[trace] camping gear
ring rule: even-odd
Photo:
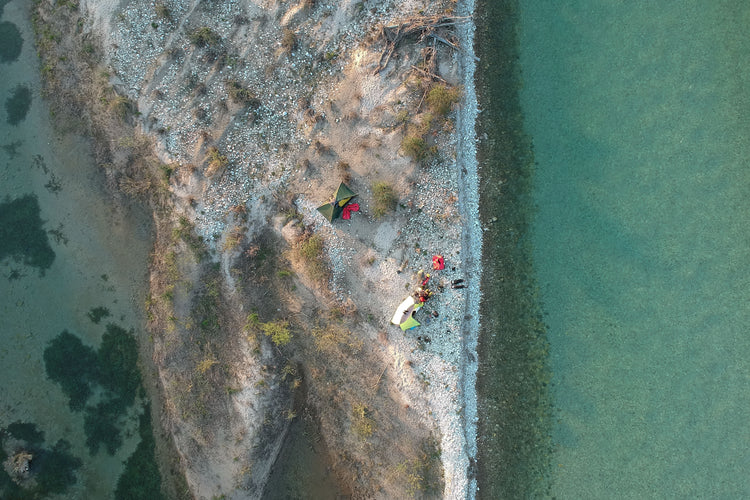
[[[416,303],[413,297],[409,296],[399,305],[391,321],[394,324],[399,326],[404,331],[421,325],[413,316],[414,312],[424,304]]]
[[[444,259],[442,255],[436,255],[432,257],[433,269],[436,270],[443,270],[445,266],[444,265]]]
[[[341,215],[345,205],[351,201],[357,195],[353,192],[342,182],[341,182],[334,196],[334,200],[317,208],[318,211],[330,222]]]
[[[352,202],[345,205],[342,210],[342,219],[347,220],[351,219],[351,212],[354,212],[359,211],[359,204],[355,203]]]

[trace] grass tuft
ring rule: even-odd
[[[425,140],[422,136],[415,134],[411,134],[404,137],[401,146],[405,155],[411,157],[414,161],[420,162],[424,160],[428,157],[429,151]]]
[[[374,208],[373,213],[376,218],[381,218],[396,208],[397,202],[398,201],[393,187],[388,183],[380,181],[374,184],[373,187]]]
[[[458,87],[454,87],[443,84],[439,84],[432,87],[429,91],[426,97],[426,101],[431,110],[435,113],[441,116],[447,115],[452,109],[455,104],[458,103],[461,95],[460,89]]]

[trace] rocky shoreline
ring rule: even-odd
[[[476,362],[482,234],[479,219],[474,125],[475,117],[472,1],[429,4],[418,2],[197,2],[81,2],[76,11],[80,32],[67,33],[78,54],[101,55],[101,63],[87,63],[98,72],[104,113],[112,114],[108,123],[91,110],[94,136],[110,145],[102,165],[113,185],[128,193],[150,199],[156,215],[157,242],[149,303],[157,380],[163,399],[162,424],[170,433],[193,497],[251,498],[261,496],[289,424],[296,417],[291,396],[304,379],[308,404],[315,407],[332,468],[353,497],[392,498],[410,494],[430,498],[474,498],[473,470],[476,453]],[[418,269],[428,270],[434,254],[444,255],[447,268],[431,273],[432,296],[426,304],[422,327],[403,333],[389,321],[397,305],[418,286]],[[350,221],[327,221],[316,210],[343,180],[356,192],[361,209]],[[431,24],[449,27],[452,38],[423,36],[403,40],[384,69],[378,70],[388,43],[385,26]],[[440,111],[429,94],[432,89],[462,88],[459,106]],[[326,264],[322,278],[313,276],[304,252],[311,240],[322,243],[314,258]],[[273,325],[286,327],[292,339],[281,342],[267,333]],[[409,151],[407,139],[421,140],[422,149]],[[467,288],[451,289],[451,280],[464,278]],[[391,197],[381,213],[383,188]],[[131,137],[121,135],[128,126],[135,127]]]

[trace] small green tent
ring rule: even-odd
[[[337,190],[333,201],[321,206],[316,209],[330,222],[341,215],[344,206],[352,200],[357,195],[350,190],[342,181]]]
[[[418,309],[424,305],[421,303],[416,303],[413,297],[409,296],[400,304],[391,321],[394,324],[399,326],[404,331],[421,325],[413,316],[417,309]]]

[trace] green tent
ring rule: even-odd
[[[357,195],[350,190],[342,181],[337,190],[333,201],[321,206],[317,209],[325,218],[331,222],[336,218],[340,216],[343,210],[343,207],[353,199]]]
[[[421,325],[413,316],[416,310],[424,305],[421,303],[417,303],[412,296],[409,296],[400,304],[391,321],[394,324],[399,326],[404,331]]]

